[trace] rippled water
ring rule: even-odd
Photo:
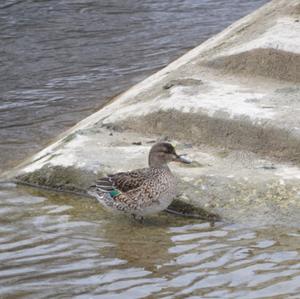
[[[268,1],[265,0],[89,0],[0,0],[0,48],[1,52],[0,65],[0,169],[6,168],[41,148],[44,144],[64,130],[102,106],[109,98],[134,84],[168,63],[249,12]]]
[[[237,225],[217,223],[213,227],[208,223],[165,215],[149,218],[142,225],[127,218],[113,216],[103,211],[97,203],[90,199],[74,198],[28,189],[3,188],[1,192],[0,211],[0,298],[176,298],[299,298],[300,290],[300,229],[258,228],[244,228]]]
[[[242,227],[236,224],[216,223],[213,227],[210,223],[163,214],[147,219],[143,225],[124,217],[117,217],[103,211],[97,202],[88,199],[5,185],[0,183],[0,298],[165,298],[300,298],[300,229],[273,227]],[[150,74],[234,21],[267,1],[226,0],[106,0],[1,0],[0,5],[1,74],[0,87],[0,169],[6,168],[40,147],[60,132],[100,107],[107,99]]]

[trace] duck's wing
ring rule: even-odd
[[[146,207],[155,204],[160,204],[159,200],[161,193],[166,191],[169,185],[165,182],[160,182],[159,178],[151,177],[147,177],[139,187],[128,191],[129,192],[119,192],[115,194],[110,193],[112,199],[111,204],[116,208],[125,212],[130,212],[143,210]],[[158,189],[158,183],[160,184]]]
[[[122,172],[110,175],[106,177],[100,178],[100,179],[96,181],[96,189],[99,191],[106,192],[110,192],[116,189],[121,191],[122,192],[127,192],[134,189],[138,188],[151,176],[151,172],[149,168],[143,168],[145,169],[140,169],[128,172]]]

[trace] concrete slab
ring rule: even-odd
[[[180,145],[195,162],[188,168],[174,167],[174,171],[182,178],[182,199],[217,214],[230,221],[270,223],[300,224],[299,188],[300,172],[300,52],[300,0],[274,0],[257,11],[244,18],[142,82],[117,97],[102,109],[84,120],[61,136],[58,141],[26,161],[21,166],[6,175],[17,176],[25,181],[64,189],[65,184],[84,188],[89,180],[100,174],[144,167],[150,141],[167,137]],[[68,171],[68,181],[64,178],[64,169]],[[76,173],[76,180],[73,176],[69,173]]]

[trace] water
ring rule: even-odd
[[[242,227],[236,224],[217,223],[212,227],[210,223],[163,214],[146,219],[143,225],[124,217],[115,217],[104,211],[98,203],[89,199],[0,184],[0,298],[131,298],[278,298],[300,298],[300,229],[276,227]],[[1,94],[0,109],[0,169],[8,168],[29,154],[39,149],[60,132],[100,107],[111,97],[152,73],[234,21],[268,1],[150,0],[95,1],[91,0],[54,0],[50,1],[30,0],[1,0],[0,5],[1,76],[0,85]]]
[[[124,217],[113,217],[102,210],[98,203],[91,199],[75,198],[28,189],[3,188],[1,192],[0,213],[0,298],[139,298],[299,298],[300,290],[300,230],[269,227],[247,228],[232,224],[217,223],[213,227],[209,223],[167,215],[149,217],[143,225]]]

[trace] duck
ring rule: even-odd
[[[177,155],[175,148],[171,143],[165,142],[157,142],[151,148],[148,157],[148,167],[124,172],[120,172],[108,175],[97,180],[89,189],[88,193],[99,201],[105,209],[116,212],[119,212],[132,215],[135,219],[143,221],[144,217],[165,210],[171,203],[177,194],[177,189],[178,181],[171,171],[168,165],[171,162],[177,162],[187,164],[192,162],[184,155]]]

